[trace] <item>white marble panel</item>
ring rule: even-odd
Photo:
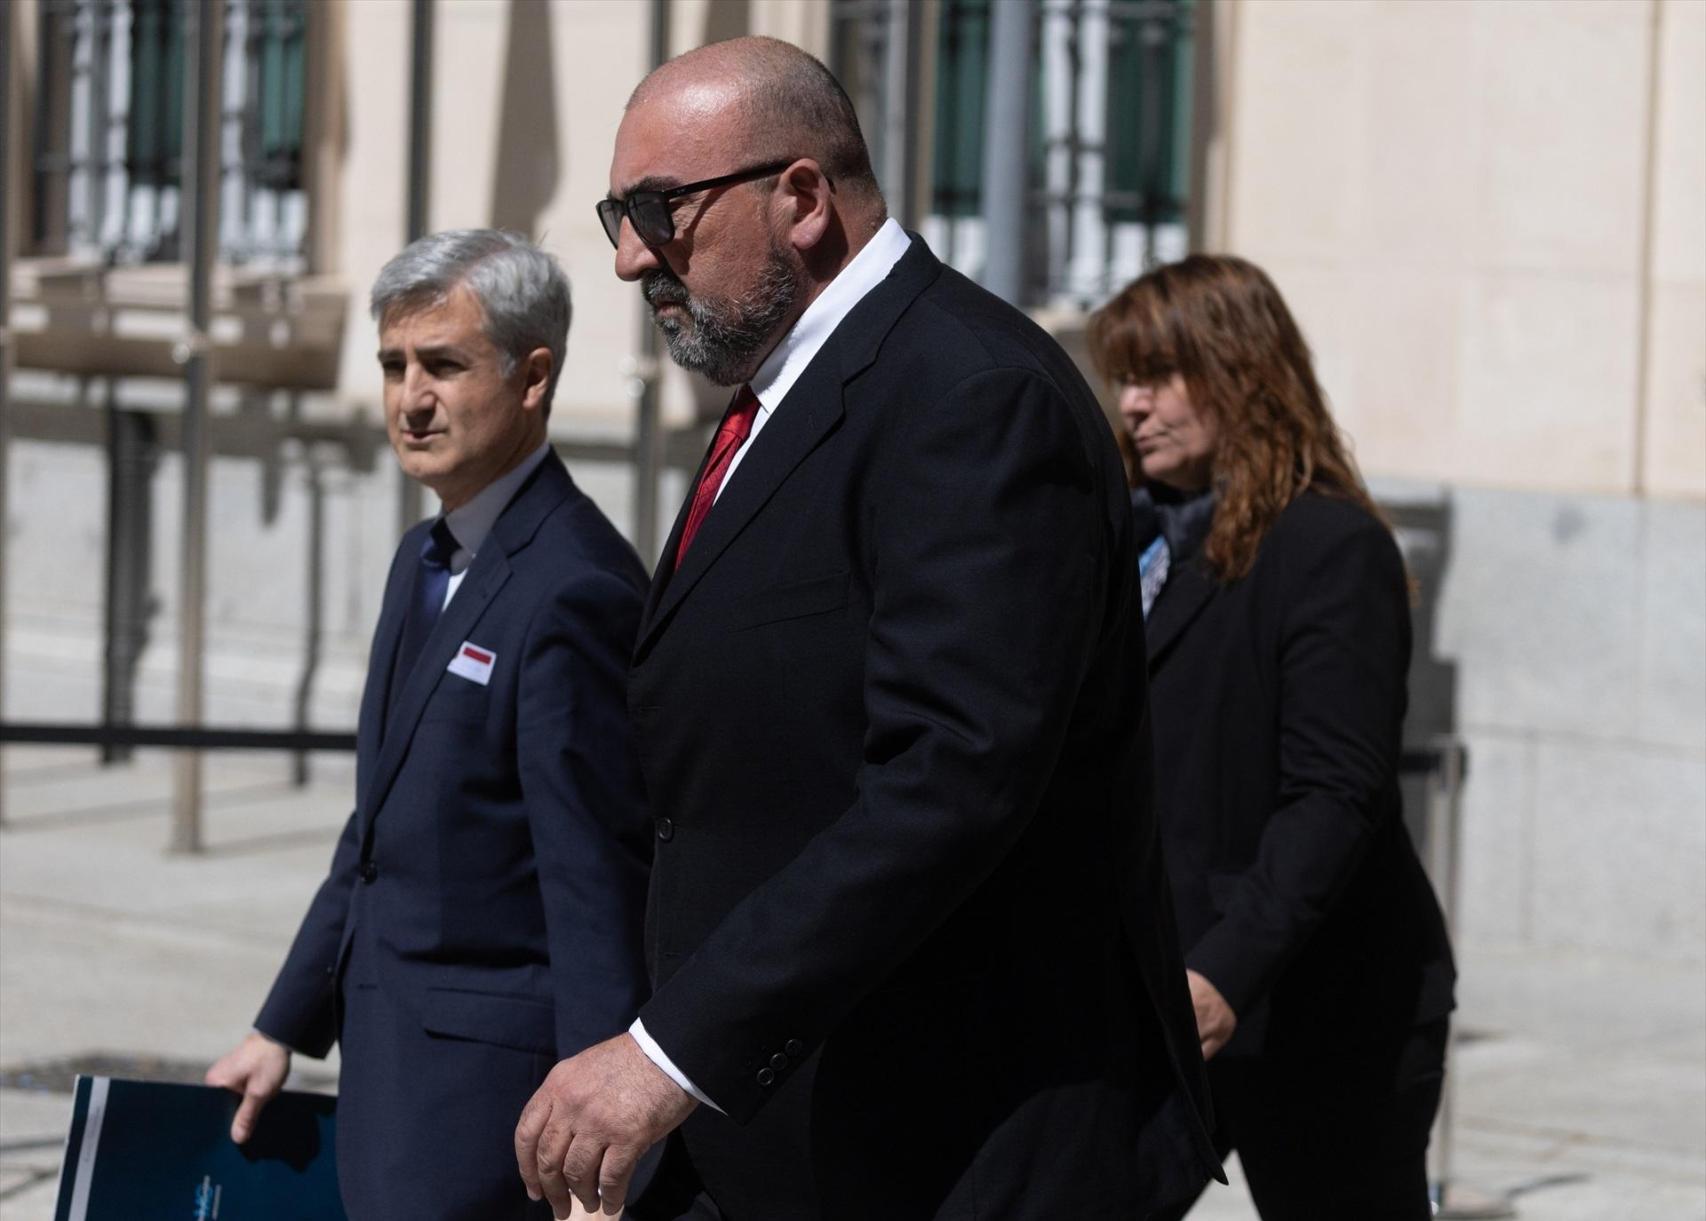
[[[1643,504],[1640,538],[1641,553],[1639,682],[1637,716],[1632,730],[1641,741],[1668,745],[1706,760],[1706,505],[1650,501]]]
[[[1701,885],[1706,846],[1706,763],[1697,755],[1643,748],[1630,744],[1560,739],[1542,743],[1539,751],[1534,866],[1534,943],[1546,947],[1591,949],[1640,957],[1706,961],[1706,890]]]
[[[1525,944],[1530,937],[1536,749],[1529,735],[1490,731],[1465,733],[1469,759],[1469,776],[1464,791],[1459,834],[1459,880],[1454,932],[1458,946]]]
[[[1457,489],[1452,554],[1441,597],[1438,628],[1440,653],[1459,663],[1459,723],[1471,730],[1495,729],[1595,736],[1636,723],[1640,668],[1640,514],[1638,502],[1610,498],[1553,496]]]

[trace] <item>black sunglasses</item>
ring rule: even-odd
[[[596,204],[597,214],[613,247],[618,246],[621,221],[625,215],[640,239],[649,246],[656,247],[668,244],[675,236],[674,216],[668,202],[680,196],[739,183],[779,173],[798,158],[787,158],[718,177],[663,190],[636,190],[623,199],[605,198]]]

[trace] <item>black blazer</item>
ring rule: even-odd
[[[399,691],[390,691],[394,659],[427,521],[406,532],[393,563],[372,648],[358,731],[357,800],[331,864],[255,1026],[307,1055],[324,1055],[334,1042],[345,963],[417,1018],[423,1032],[484,1047],[493,1066],[519,1052],[549,1063],[626,1029],[647,992],[639,936],[651,839],[625,709],[625,676],[641,607],[644,573],[636,556],[552,454],[547,456],[502,512]],[[370,1133],[340,1133],[340,1145],[382,1151],[408,1147],[412,1125],[440,1122],[411,1096],[365,1100],[359,1114],[384,1118]],[[446,670],[466,641],[493,657],[485,684]],[[465,1074],[427,1097],[470,1096],[494,1086],[484,1073]],[[435,1080],[439,1067],[425,1054],[401,1076]],[[473,1175],[473,1168],[444,1166],[422,1172]]]
[[[1308,491],[1279,514],[1246,578],[1217,584],[1198,555],[1175,567],[1148,623],[1159,812],[1187,964],[1214,983],[1240,1018],[1225,1055],[1326,1051],[1358,1038],[1382,1039],[1451,1010],[1454,971],[1441,913],[1402,823],[1397,776],[1411,641],[1406,576],[1396,544],[1385,526],[1350,501]]]
[[[1198,1187],[1215,1163],[1202,1120],[1201,1069],[1150,811],[1145,694],[1132,536],[1119,460],[1096,402],[1060,348],[1022,315],[939,264],[919,240],[841,324],[761,432],[673,575],[666,558],[649,595],[630,691],[658,833],[646,937],[657,988],[641,1017],[662,1048],[728,1115],[700,1107],[682,1133],[711,1195],[740,1219],[1134,1217],[1155,1199]]]

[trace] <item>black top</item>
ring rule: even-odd
[[[1407,1029],[1451,1010],[1454,973],[1443,918],[1402,823],[1397,773],[1411,641],[1407,581],[1396,543],[1384,525],[1351,501],[1308,491],[1284,510],[1264,538],[1250,573],[1232,583],[1216,583],[1198,554],[1177,562],[1148,622],[1159,816],[1187,964],[1214,983],[1240,1018],[1236,1036],[1222,1054],[1312,1050]]]

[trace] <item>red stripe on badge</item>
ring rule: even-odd
[[[483,651],[471,645],[465,644],[462,649],[462,656],[484,665],[490,665],[493,660],[493,655]]]

